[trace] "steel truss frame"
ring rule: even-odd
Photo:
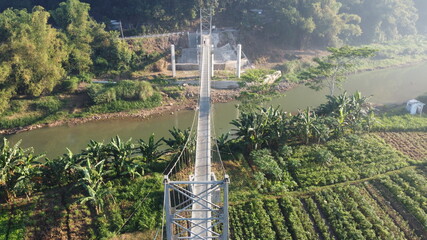
[[[212,31],[212,10],[211,8],[207,9],[201,8],[200,11],[200,36],[201,36],[200,40],[201,40],[200,44],[202,44],[202,36],[205,35],[211,35]]]
[[[166,217],[166,232],[168,240],[187,239],[209,239],[228,240],[229,219],[228,218],[228,192],[229,178],[227,175],[223,181],[198,182],[196,181],[170,181],[166,175],[164,180],[165,190],[165,200],[164,198]],[[209,218],[191,218],[193,211],[209,212]],[[195,184],[199,185],[206,185],[206,190],[195,196],[192,191]],[[173,207],[173,195],[179,194],[183,200],[180,202],[176,202]],[[211,222],[208,228],[204,227],[207,222]],[[193,209],[194,204],[198,206],[197,210]],[[214,196],[209,198],[206,196]]]

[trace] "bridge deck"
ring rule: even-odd
[[[204,37],[201,47],[202,55],[201,63],[200,90],[199,110],[197,134],[196,157],[194,181],[199,181],[206,182],[211,181],[211,147],[210,108],[211,104],[210,89],[210,80],[211,76],[210,72],[211,60],[211,48],[210,37]],[[192,218],[199,219],[209,219],[211,214],[210,210],[206,208],[206,204],[194,204],[193,209]],[[195,195],[199,195],[208,189],[209,185],[203,184],[199,185],[195,184],[193,192]],[[210,226],[209,221],[203,222],[197,222],[195,223],[201,225],[193,228],[193,232],[197,233],[202,231]],[[210,202],[210,197],[209,195],[205,197],[206,201]],[[209,233],[205,233],[201,236],[207,237]]]

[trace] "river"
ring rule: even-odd
[[[164,137],[170,137],[168,130],[175,127],[183,129],[191,126],[194,118],[194,111],[181,111],[173,114],[169,114],[149,119],[140,120],[134,119],[106,120],[86,123],[81,125],[56,127],[39,129],[8,136],[7,137],[13,144],[22,138],[22,147],[34,147],[36,153],[44,153],[49,157],[55,157],[65,153],[67,147],[74,152],[78,152],[86,146],[90,139],[107,142],[111,138],[118,135],[123,139],[131,138],[135,141],[141,138],[146,140],[153,132],[157,138]],[[387,69],[361,73],[350,76],[344,87],[350,94],[358,90],[365,96],[372,95],[370,101],[377,104],[403,103],[427,92],[427,63],[407,67]],[[282,96],[278,97],[268,104],[275,106],[280,106],[284,111],[293,112],[310,106],[314,107],[324,102],[327,91],[316,92],[305,86],[299,86],[287,92]],[[237,102],[214,104],[214,119],[215,131],[217,135],[230,131],[231,127],[230,121],[239,115],[235,107]]]

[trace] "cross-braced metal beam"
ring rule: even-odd
[[[170,181],[166,177],[164,181],[165,185],[165,194],[166,228],[168,239],[172,240],[179,239],[209,239],[228,240],[228,188],[229,180],[227,175],[224,180],[220,181],[199,182],[197,181]],[[206,185],[205,190],[196,195],[192,191],[195,185]],[[194,218],[194,212],[210,212],[209,218]],[[172,195],[179,196],[180,201],[174,203]],[[195,204],[199,207],[196,209],[192,208]],[[206,196],[212,196],[209,198]]]
[[[211,8],[207,9],[201,8],[200,11],[200,44],[202,44],[203,40],[203,35],[211,35],[212,31],[212,10]]]

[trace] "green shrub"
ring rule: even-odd
[[[374,125],[374,130],[379,131],[427,131],[427,117],[425,113],[421,116],[417,115],[411,115],[408,113],[403,114],[391,115],[385,114],[377,117],[377,122],[375,126]]]
[[[10,111],[14,113],[21,112],[24,110],[25,106],[26,105],[24,101],[16,100],[12,100],[10,103]]]
[[[254,163],[261,172],[269,179],[276,180],[280,180],[282,177],[283,172],[280,168],[278,164],[275,160],[273,156],[271,156],[270,151],[266,149],[261,149],[263,150],[252,151],[250,155],[250,156]]]
[[[53,96],[49,96],[40,99],[34,103],[34,106],[36,110],[42,111],[48,114],[50,114],[54,113],[58,111],[62,108],[63,104],[63,102],[57,98]]]
[[[88,109],[89,114],[90,113],[98,113],[96,114],[103,113],[116,112],[127,111],[136,109],[151,108],[159,106],[161,102],[162,98],[160,94],[158,93],[154,93],[150,98],[145,101],[127,101],[119,100],[108,103],[105,103],[93,106]]]
[[[76,91],[77,90],[79,81],[80,81],[79,78],[75,77],[65,79],[62,83],[62,90],[66,92],[72,93]]]
[[[299,60],[291,60],[293,61],[288,61],[286,62],[282,65],[280,70],[281,70],[286,80],[292,82],[299,82],[300,80],[297,75],[305,69],[311,66],[311,64],[310,63]]]
[[[116,92],[114,88],[109,85],[93,84],[88,88],[88,92],[87,90],[89,96],[95,104],[101,104],[113,102],[117,100],[116,96]]]
[[[132,101],[139,100],[144,101],[148,99],[153,95],[155,91],[151,85],[151,84],[145,81],[138,81],[124,80],[117,84],[107,84],[103,85],[99,84],[92,84],[88,89],[88,94],[92,100],[96,104],[101,104],[114,102],[120,100],[125,100]]]
[[[182,92],[183,92],[182,88],[174,86],[172,87],[164,87],[162,90],[164,93],[168,95],[168,97],[175,99],[181,99],[183,97]]]
[[[0,114],[1,114],[8,109],[9,105],[10,98],[12,97],[13,92],[7,89],[4,89],[0,90]]]
[[[246,82],[263,82],[263,81],[266,76],[266,75],[270,74],[274,72],[273,70],[259,69],[249,69],[251,70],[247,70],[242,76],[242,79]]]
[[[139,81],[123,80],[115,87],[117,96],[118,99],[127,100],[146,100],[153,95],[154,91],[154,90],[151,85],[151,84],[145,81]]]
[[[78,78],[80,81],[81,82],[91,83],[92,82],[93,74],[89,73],[83,73],[79,75]]]
[[[28,117],[21,118],[11,119],[13,120],[5,119],[0,119],[0,129],[5,129],[18,127],[31,125],[41,119],[43,118],[39,116],[30,116]]]

